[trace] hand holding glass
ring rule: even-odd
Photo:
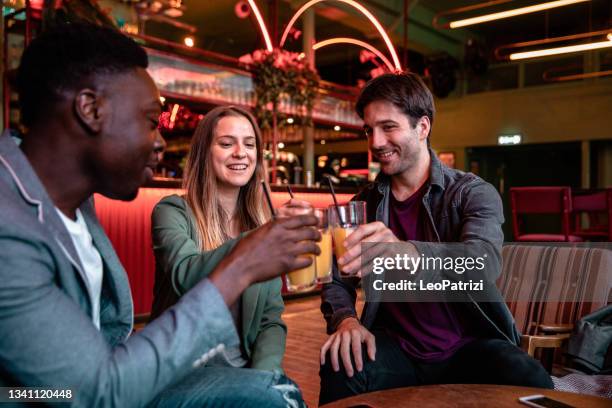
[[[311,265],[288,273],[285,276],[286,285],[288,292],[298,292],[312,290],[316,285],[317,281],[315,255],[309,254],[308,256],[312,261]],[[300,208],[298,212],[302,214],[306,214],[312,212],[312,208]]]
[[[349,235],[360,225],[365,224],[366,220],[366,203],[363,201],[352,201],[343,205],[339,205],[336,210],[334,204],[328,207],[329,226],[332,230],[333,239],[336,258],[338,259],[344,255],[346,251],[344,244],[345,239]]]

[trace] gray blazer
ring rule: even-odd
[[[104,264],[103,285],[101,299],[101,330],[97,330],[92,321],[92,310],[87,281],[72,241],[43,186],[24,155],[7,131],[0,138],[0,386],[37,386],[68,387],[73,390],[76,406],[112,406],[135,407],[145,405],[166,387],[229,346],[240,344],[230,313],[215,286],[206,278],[183,296],[179,302],[142,330],[130,336],[133,324],[133,307],[127,275],[96,217],[91,199],[80,207]]]

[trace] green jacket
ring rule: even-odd
[[[238,238],[230,240],[214,250],[202,252],[197,244],[197,232],[194,222],[194,217],[186,201],[177,195],[172,195],[162,199],[155,207],[152,214],[152,228],[153,246],[156,262],[156,274],[152,312],[152,319],[177,302],[178,298],[211,273],[224,256],[228,254],[236,243]],[[286,342],[286,327],[281,318],[284,307],[281,291],[282,283],[280,277],[272,280],[252,285],[242,294],[241,323],[241,343],[251,368],[266,370],[280,370]]]

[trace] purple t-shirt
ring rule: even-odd
[[[441,361],[447,359],[459,348],[475,338],[470,335],[466,322],[461,319],[457,304],[449,303],[431,303],[386,302],[381,304],[378,314],[377,319],[389,335],[397,340],[401,348],[413,358],[420,361],[431,362]],[[422,204],[423,197],[430,183],[426,182],[420,189],[404,201],[397,201],[391,192],[390,207],[389,227],[399,240],[404,241],[412,240],[419,241],[424,241],[423,224],[428,216]]]

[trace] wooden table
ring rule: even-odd
[[[357,406],[377,408],[394,407],[434,407],[439,408],[462,407],[527,407],[519,402],[517,398],[530,395],[540,394],[575,407],[612,408],[612,400],[586,395],[535,388],[513,386],[466,384],[443,384],[437,385],[407,387],[369,393],[356,396],[337,401],[333,403],[321,406],[327,408],[353,407]]]

